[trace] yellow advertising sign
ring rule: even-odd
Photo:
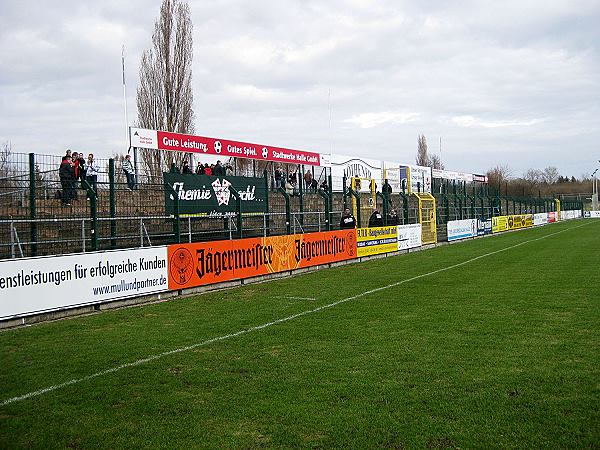
[[[398,250],[397,237],[397,226],[388,226],[386,227],[360,228],[356,229],[357,237],[357,256],[359,257],[397,251]]]
[[[509,229],[508,222],[508,216],[499,216],[495,217],[492,217],[492,233],[495,233],[507,231]]]
[[[508,216],[508,229],[512,230],[521,228],[532,227],[533,225],[533,215],[529,214],[524,214],[520,215],[514,215]]]

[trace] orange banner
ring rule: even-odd
[[[279,272],[356,258],[356,230],[341,230],[338,231],[233,240],[171,245],[168,247],[169,275],[168,285],[170,290],[176,290]]]

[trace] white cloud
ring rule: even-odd
[[[451,121],[458,126],[468,128],[478,127],[485,128],[521,127],[526,127],[542,123],[545,119],[516,120],[506,120],[490,121],[468,115],[461,116],[452,117]]]
[[[385,112],[362,113],[345,120],[344,122],[355,124],[362,128],[371,128],[386,124],[404,124],[418,120],[420,116],[420,113],[410,112],[401,112],[383,111]]]

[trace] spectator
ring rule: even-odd
[[[319,187],[325,191],[328,191],[328,184],[326,179],[324,179]]]
[[[83,152],[81,152],[77,154],[78,160],[77,158],[79,170],[78,176],[77,178],[82,181],[85,180],[86,175],[85,166],[86,162],[83,156]],[[83,187],[83,183],[81,183],[82,189]]]
[[[286,181],[285,186],[285,190],[288,195],[293,196],[294,194],[294,184],[292,179],[291,177]]]
[[[198,175],[203,175],[204,173],[204,167],[199,161],[196,169],[195,172]]]
[[[390,184],[389,184],[387,180],[386,179],[382,187],[382,192],[383,194],[388,196],[392,194],[392,188]]]
[[[184,159],[182,168],[181,173],[185,175],[192,174],[194,174],[193,173],[189,165],[189,163],[187,159]]]
[[[318,187],[317,180],[313,178],[311,182],[310,189],[316,192]]]
[[[66,152],[65,156],[69,159],[70,162],[72,156],[71,155],[72,152],[71,149],[67,149]]]
[[[383,216],[375,209],[369,219],[368,227],[379,227],[383,226]]]
[[[274,172],[275,186],[276,189],[280,187],[284,188],[284,176],[283,172],[280,167],[277,167]]]
[[[125,158],[122,162],[122,169],[126,175],[128,187],[129,190],[134,190],[135,186],[135,171],[132,163],[131,162],[131,155],[127,154]]]
[[[310,170],[306,170],[308,171],[304,174],[304,179],[305,185],[307,189],[312,189],[312,181],[313,179],[312,174]]]
[[[340,229],[349,229],[356,228],[357,225],[355,217],[352,215],[349,208],[345,208],[343,212],[340,223]]]
[[[74,170],[71,160],[69,156],[65,155],[62,160],[59,170],[59,176],[61,184],[62,189],[61,196],[61,200],[63,205],[71,205],[71,200],[73,197]]]
[[[395,209],[391,209],[390,213],[388,215],[387,221],[387,225],[390,225],[395,226],[399,225],[399,218]]]
[[[223,166],[222,165],[220,160],[219,159],[214,167],[213,174],[216,176],[224,176],[225,174],[225,170]]]
[[[80,175],[80,171],[83,171],[83,167],[80,167],[79,155],[78,152],[72,152],[71,161],[74,173],[74,182],[73,187],[77,189],[77,185],[76,180],[78,180]]]
[[[211,166],[207,165],[209,164],[207,162],[204,167],[204,171],[205,175],[213,176],[213,172]]]
[[[98,194],[97,187],[97,180],[99,172],[99,168],[97,164],[94,160],[94,155],[90,153],[84,167],[86,180],[92,187],[95,193]]]

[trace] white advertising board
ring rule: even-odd
[[[347,180],[346,188],[350,186],[350,179],[353,177],[359,177],[365,179],[374,179],[378,186],[379,191],[382,185],[382,178],[381,161],[377,160],[356,157],[336,154],[331,154],[329,162],[331,166],[332,183],[334,191],[341,191],[343,184],[343,177],[346,176]],[[361,182],[361,192],[369,192],[369,183]]]
[[[398,250],[406,250],[410,248],[419,247],[422,245],[422,228],[421,224],[411,224],[409,225],[401,225],[397,227],[398,245]]]
[[[544,225],[548,223],[548,214],[546,213],[535,213],[533,217],[533,225],[535,226],[539,226]]]
[[[600,218],[600,211],[585,211],[584,213],[584,217],[589,218]]]
[[[447,224],[447,235],[448,241],[452,241],[462,239],[471,238],[477,236],[477,219],[466,219],[462,220],[449,221]]]
[[[561,214],[560,220],[569,220],[578,218],[582,217],[581,214],[581,210],[563,210],[565,211],[561,211],[560,216]]]
[[[167,247],[146,248],[21,259],[0,261],[0,319],[116,299],[160,292],[168,290],[168,276]]]

